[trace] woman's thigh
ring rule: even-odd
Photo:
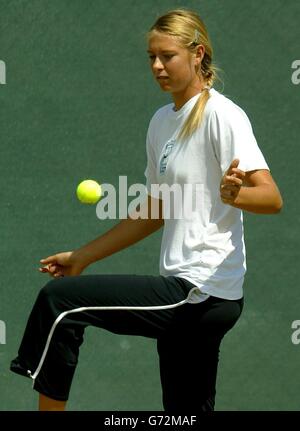
[[[57,326],[65,326],[79,325],[86,326],[91,325],[103,328],[119,334],[142,335],[156,338],[164,332],[172,323],[177,310],[187,298],[189,292],[193,285],[186,280],[175,277],[169,277],[145,275],[134,275],[122,274],[105,275],[86,275],[71,277],[64,277],[50,281],[41,291],[41,303],[46,302],[53,316],[52,320],[63,316]]]

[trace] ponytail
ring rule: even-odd
[[[213,86],[215,81],[220,79],[217,73],[220,69],[213,65],[208,57],[206,53],[203,60],[202,59],[201,70],[202,75],[205,81],[205,85],[197,101],[185,122],[179,134],[178,138],[183,140],[191,136],[200,126],[202,122],[203,117],[206,104],[210,97],[209,89]]]

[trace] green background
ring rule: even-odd
[[[252,123],[256,137],[284,198],[284,208],[278,216],[244,214],[248,270],[245,282],[245,309],[238,323],[223,342],[219,369],[216,410],[300,410],[300,346],[291,342],[291,322],[300,318],[299,293],[299,202],[298,187],[300,126],[299,121],[300,86],[291,83],[291,63],[300,57],[300,4],[298,0],[209,0],[197,1],[143,0],[62,0],[2,1],[0,5],[0,59],[6,62],[7,84],[0,86],[0,120],[1,240],[0,319],[7,323],[6,344],[0,345],[0,410],[36,410],[38,393],[31,390],[31,382],[10,372],[9,363],[16,354],[29,312],[39,290],[49,279],[38,272],[39,259],[57,252],[77,248],[112,227],[117,221],[97,219],[94,207],[80,204],[75,197],[76,186],[82,179],[91,178],[118,186],[119,175],[128,175],[128,184],[143,183],[146,159],[145,139],[148,123],[155,110],[170,101],[170,95],[161,93],[150,73],[146,51],[145,33],[160,13],[179,6],[189,7],[199,12],[207,26],[213,44],[215,61],[223,69],[224,93],[246,111]],[[68,410],[162,410],[160,383],[155,341],[140,337],[120,336],[88,327],[71,393]],[[139,243],[88,268],[85,273],[120,273],[157,274],[161,231]]]

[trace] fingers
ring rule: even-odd
[[[220,195],[221,199],[224,204],[233,204],[237,197],[241,187],[243,184],[243,180],[245,176],[245,172],[233,166],[238,164],[238,159],[235,159],[232,163],[229,170],[224,176],[221,183],[220,188]]]
[[[40,270],[39,271],[43,273],[49,272],[48,269],[48,267],[42,267],[38,269]]]
[[[237,168],[239,164],[239,159],[235,158],[237,159],[234,159],[231,163],[229,167],[229,169]]]
[[[226,184],[221,186],[221,192],[225,194],[230,192],[238,192],[240,188],[239,186],[230,184]]]
[[[61,266],[57,265],[53,265],[49,264],[44,267],[39,268],[39,271],[42,273],[47,273],[51,276],[57,278],[55,277],[59,277],[64,276]]]
[[[39,271],[44,273],[49,272],[50,274],[51,270],[52,272],[51,267],[53,268],[54,267],[50,264],[47,265],[43,267],[41,267],[40,266]]]
[[[238,167],[233,167],[238,161],[238,159],[235,159],[230,166],[228,170],[225,174],[222,180],[222,185],[227,184],[231,184],[236,185],[240,187],[243,185],[246,173],[240,169],[236,168]]]
[[[225,174],[225,175],[229,176],[238,177],[242,179],[245,177],[245,172],[240,169],[238,169],[239,161],[240,163],[239,159],[234,159],[230,165],[228,169]]]
[[[231,163],[228,169],[227,170],[225,175],[230,175],[233,171],[235,168],[236,170],[239,164],[239,159],[234,159]]]
[[[239,190],[238,188],[232,189],[226,189],[228,188],[222,190],[220,195],[222,202],[225,198],[227,200],[234,201],[236,198],[238,194]]]
[[[234,159],[231,163],[228,169],[224,175],[221,182],[220,187],[220,196],[223,203],[228,204],[233,204],[235,201],[243,184],[246,173],[242,170],[238,168],[239,163],[240,163],[239,159]]]
[[[245,171],[241,170],[237,168],[233,168],[231,169],[232,175],[233,176],[243,179],[244,178],[246,174]]]
[[[244,178],[246,174],[245,173],[243,170],[236,168],[232,168],[230,169],[226,172],[226,176],[227,175],[231,176],[230,175],[241,178]]]
[[[230,184],[240,186],[243,184],[243,180],[240,178],[236,176],[232,175],[226,175],[223,180],[223,184]]]
[[[40,260],[41,263],[44,264],[51,264],[56,263],[56,255],[52,255],[54,256],[50,256],[46,258]]]
[[[54,255],[40,260],[40,264],[41,263],[46,266],[39,268],[39,271],[43,273],[50,273],[48,274],[56,278],[58,271],[58,267],[56,264],[57,260],[56,255]]]

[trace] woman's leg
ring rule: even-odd
[[[58,401],[48,397],[42,394],[40,394],[39,397],[39,411],[64,411],[66,406],[66,402],[64,401]]]
[[[157,346],[160,359],[160,369],[164,408],[168,411],[191,411],[198,413],[214,410],[216,387],[216,382],[220,343],[226,332],[232,328],[240,316],[243,305],[243,300],[232,301],[211,297],[204,302],[197,304],[185,304],[177,312],[174,326],[158,338]]]
[[[23,375],[31,376],[34,381],[34,388],[46,397],[42,401],[49,399],[65,402],[68,398],[70,387],[78,360],[79,348],[82,342],[85,326],[92,325],[119,334],[140,335],[153,338],[157,338],[170,326],[177,309],[186,301],[189,292],[193,285],[185,280],[173,277],[129,275],[84,275],[73,277],[64,277],[50,281],[40,292],[30,315],[20,347],[17,358],[11,363],[11,370]],[[41,402],[42,407],[46,404]]]

